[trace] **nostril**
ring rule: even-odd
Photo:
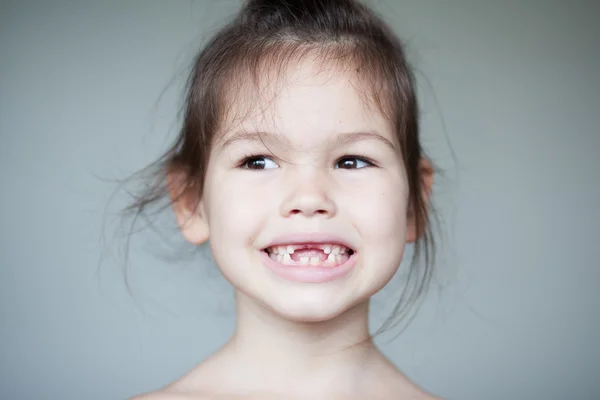
[[[297,209],[293,209],[295,210],[291,210],[290,213],[291,215],[300,214],[316,214],[325,215],[330,213],[327,210],[319,209],[312,212],[306,213],[308,212]]]
[[[326,214],[330,213],[326,210],[324,209],[318,209],[312,212],[309,212],[309,214]],[[305,211],[298,209],[294,209],[290,211],[290,214],[300,214],[307,213],[306,209]]]

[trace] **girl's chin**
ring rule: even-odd
[[[305,291],[296,289],[282,288],[278,290],[272,289],[267,291],[253,289],[251,296],[245,295],[252,298],[247,300],[254,302],[276,318],[298,323],[312,323],[327,322],[335,319],[347,313],[351,310],[356,309],[356,304],[369,303],[355,299],[345,299],[340,296],[335,296],[335,293],[324,293],[321,287],[321,294],[312,290]],[[365,313],[368,309],[368,304],[365,308]]]

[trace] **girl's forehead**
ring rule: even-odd
[[[255,81],[249,80],[240,85],[236,96],[230,95],[222,131],[223,135],[236,131],[263,131],[288,133],[297,135],[303,132],[315,132],[322,134],[338,131],[360,131],[389,130],[388,122],[379,109],[369,102],[371,88],[366,88],[352,70],[334,65],[330,66],[318,64],[310,60],[291,64],[284,73],[266,73]]]

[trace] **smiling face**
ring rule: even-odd
[[[401,262],[407,233],[407,212],[408,190],[406,175],[392,126],[376,108],[366,105],[353,78],[337,69],[325,70],[310,62],[303,62],[290,69],[273,96],[239,97],[256,103],[241,103],[239,120],[229,122],[214,142],[206,174],[203,195],[200,205],[202,221],[190,224],[183,234],[192,242],[201,240],[203,230],[207,230],[214,258],[221,271],[237,290],[287,319],[301,321],[321,321],[333,318],[376,293],[391,279]]]

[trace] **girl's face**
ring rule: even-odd
[[[408,185],[397,141],[389,123],[376,108],[367,106],[350,76],[337,70],[323,71],[309,61],[294,65],[276,90],[268,91],[274,96],[252,97],[251,93],[240,93],[240,114],[245,118],[230,122],[214,144],[208,166],[201,209],[215,261],[224,275],[237,290],[289,320],[302,321],[324,321],[335,317],[379,291],[393,276],[400,264],[407,236],[407,213]]]

